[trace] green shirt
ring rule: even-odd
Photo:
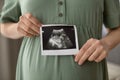
[[[112,29],[118,27],[120,23],[119,0],[5,0],[5,4],[2,11],[1,15],[1,19],[0,21],[4,23],[9,22],[18,22],[20,16],[26,13],[30,13],[38,19],[41,23],[46,24],[66,24],[73,25],[73,24],[77,26],[78,38],[79,43],[79,48],[81,48],[84,43],[90,38],[93,37],[91,38],[101,39],[102,25],[105,24],[107,28],[111,28]],[[28,38],[25,37],[22,44],[19,55],[17,66],[16,76],[16,80],[108,80],[107,74],[106,61],[104,60],[99,63],[86,61],[82,66],[79,66],[74,60],[74,56],[42,56],[41,54],[40,45],[40,37],[36,37]]]

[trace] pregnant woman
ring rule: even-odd
[[[120,41],[120,36],[119,38],[120,32],[120,19],[119,4],[119,0],[5,0],[5,2],[4,6],[2,10],[0,21],[1,23],[1,33],[5,36],[12,39],[16,39],[23,38],[23,40],[20,51],[17,64],[16,75],[16,80],[108,80],[106,61],[105,59],[109,51],[117,45]],[[41,52],[40,35],[39,29],[42,25],[43,24],[61,24],[76,25],[77,27],[78,39],[79,43],[79,52],[75,54],[77,55],[61,56],[45,56],[41,55]],[[103,38],[101,38],[102,26],[104,22],[105,25],[107,29],[108,27],[109,33]]]

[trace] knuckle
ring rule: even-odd
[[[32,16],[32,14],[28,13],[24,15],[28,18],[31,18]]]
[[[96,40],[96,44],[98,45],[102,45],[101,44],[100,40]]]
[[[20,16],[19,19],[22,20],[22,16]]]
[[[87,42],[88,42],[92,39],[88,39]]]
[[[90,40],[90,42],[94,40],[94,38],[91,38],[86,41],[89,42]]]
[[[22,16],[20,16],[20,21],[24,21],[24,17]]]
[[[95,40],[97,41],[95,42],[99,44],[101,42],[99,40]]]
[[[90,38],[90,40],[94,40],[94,38]]]

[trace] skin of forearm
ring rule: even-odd
[[[2,28],[0,30],[2,31],[0,31],[2,35],[8,38],[14,39],[18,39],[24,37],[18,33],[17,30],[17,23],[3,23],[5,24],[0,24],[0,28]]]
[[[104,43],[102,44],[105,44],[109,51],[114,48],[114,47],[120,43],[120,27],[112,30],[109,30],[107,35],[103,38],[100,40]]]

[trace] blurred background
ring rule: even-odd
[[[15,80],[15,75],[16,67],[17,59],[19,52],[19,50],[21,43],[22,40],[14,40],[8,39],[0,35],[0,80]],[[107,58],[108,65],[108,69],[109,75],[110,80],[120,80],[120,46],[119,44],[116,48],[111,51]],[[4,1],[3,0],[0,0],[0,12],[2,7],[4,3]],[[103,36],[107,33],[106,29],[103,27]]]
[[[0,80],[15,80],[15,74],[17,59],[18,55],[21,42],[21,40],[13,40],[2,37],[0,33]],[[1,13],[1,9],[3,5],[4,1],[5,0],[0,0],[0,11]]]

